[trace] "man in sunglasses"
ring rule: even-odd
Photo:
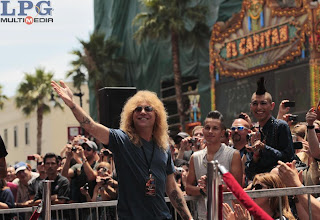
[[[231,131],[231,136],[233,144],[233,148],[238,150],[240,153],[242,163],[243,167],[243,174],[245,174],[245,164],[251,157],[252,159],[252,153],[248,152],[247,150],[249,138],[250,136],[252,131],[249,124],[245,119],[241,118],[238,118],[234,120],[230,129]],[[247,187],[248,183],[248,181],[246,177],[244,179],[243,187]]]
[[[31,200],[33,200],[36,193],[38,189],[40,184],[47,176],[44,166],[44,164],[43,157],[39,155],[35,154],[37,166],[36,167],[37,171],[39,174],[39,176],[33,180],[32,181],[28,187],[29,192]]]
[[[69,108],[71,109],[74,115],[84,129],[105,145],[108,145],[114,156],[118,178],[118,185],[119,189],[117,211],[120,219],[171,219],[172,217],[164,198],[166,193],[169,197],[172,204],[177,210],[183,219],[192,219],[191,215],[181,191],[176,182],[174,176],[174,168],[168,144],[169,140],[167,118],[167,114],[163,104],[154,92],[146,91],[139,91],[127,101],[122,110],[120,124],[120,129],[112,129],[104,126],[96,122],[77,104],[73,100],[73,94],[68,86],[61,80],[60,85],[52,80],[51,85]]]
[[[271,94],[266,91],[263,76],[258,82],[258,87],[256,92],[252,96],[250,106],[251,111],[259,124],[259,132],[257,132],[252,135],[250,140],[251,146],[247,148],[248,151],[253,152],[253,156],[246,163],[245,173],[247,178],[251,180],[253,179],[255,174],[267,172],[270,172],[273,167],[277,165],[277,161],[290,162],[293,160],[294,156],[292,137],[289,126],[285,121],[276,119],[272,115],[272,111],[274,108],[275,104],[272,100]]]
[[[66,160],[62,170],[61,174],[71,180],[71,194],[70,199],[75,202],[87,202],[86,197],[80,192],[80,188],[87,184],[88,184],[89,189],[88,191],[91,197],[93,195],[93,191],[95,184],[95,180],[97,175],[94,168],[98,165],[98,161],[96,161],[97,152],[98,148],[95,142],[87,140],[83,137],[77,137],[77,139],[73,141],[73,145],[68,145],[66,152]],[[73,158],[80,158],[81,162],[74,165],[70,168],[70,163]]]

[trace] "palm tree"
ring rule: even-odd
[[[3,95],[2,92],[2,87],[0,84],[0,109],[3,109],[4,105],[4,100],[8,99],[7,98],[7,96]]]
[[[37,119],[37,154],[41,155],[41,146],[42,132],[43,116],[51,111],[50,107],[48,104],[49,98],[53,96],[52,89],[50,83],[53,77],[53,73],[49,72],[45,72],[45,68],[35,68],[35,74],[25,73],[24,81],[22,81],[18,88],[16,97],[15,99],[17,108],[22,108],[22,112],[27,116],[31,114],[32,112],[36,111]],[[63,109],[62,105],[54,98],[54,107],[59,107],[57,108]]]
[[[86,81],[86,74],[88,77],[88,82],[93,82],[94,86],[95,99],[96,109],[99,110],[98,93],[99,89],[105,86],[124,86],[124,66],[125,58],[115,55],[121,46],[119,42],[112,38],[105,40],[105,34],[95,32],[90,36],[90,40],[87,42],[80,40],[80,42],[82,45],[82,51],[78,50],[71,51],[71,53],[77,56],[77,59],[71,62],[73,69],[67,73],[67,77],[73,76],[74,86],[79,89],[82,83]],[[100,118],[99,111],[97,111],[98,115],[98,121]]]
[[[206,22],[207,7],[198,5],[194,6],[190,6],[191,0],[140,0],[149,11],[140,13],[134,18],[133,23],[140,25],[134,36],[137,41],[140,42],[148,37],[148,38],[159,39],[157,38],[165,39],[169,36],[171,37],[172,55],[175,90],[176,94],[177,106],[181,126],[183,131],[184,129],[185,115],[183,105],[181,72],[180,68],[179,53],[179,41],[191,40],[194,43],[205,36],[209,36],[209,29],[205,22]]]

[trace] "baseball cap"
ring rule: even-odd
[[[95,142],[91,141],[87,140],[89,141],[84,142],[81,146],[83,146],[85,144],[90,147],[93,151],[97,151],[98,149],[98,148]]]
[[[181,140],[185,138],[190,136],[188,133],[184,132],[180,132],[175,136],[174,141],[176,144],[179,144]]]
[[[15,167],[15,172],[18,173],[20,171],[27,169],[27,164],[24,162],[20,162],[16,164],[15,163],[14,169]]]

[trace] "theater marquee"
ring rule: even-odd
[[[296,3],[289,8],[281,8],[281,1],[271,0],[244,0],[241,11],[225,23],[218,22],[214,26],[210,42],[210,70],[211,74],[217,74],[239,78],[256,74],[278,68],[279,66],[291,61],[297,56],[303,56],[304,52],[306,36],[308,31],[308,17],[307,10],[302,1],[295,1]]]

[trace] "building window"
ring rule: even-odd
[[[4,135],[3,140],[6,147],[7,149],[8,145],[8,129],[4,129]]]
[[[18,128],[16,125],[14,128],[14,147],[18,147]]]
[[[25,123],[25,144],[28,145],[30,144],[29,135],[29,123]]]

